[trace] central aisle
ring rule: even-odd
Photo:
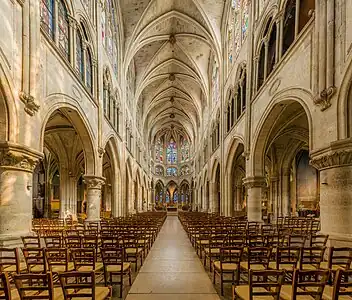
[[[198,299],[207,300],[220,300],[212,284],[186,234],[177,216],[168,216],[144,264],[136,278],[127,296],[126,300],[147,300],[151,299],[158,300],[164,299],[173,300],[194,300]]]

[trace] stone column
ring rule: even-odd
[[[352,156],[352,139],[332,143],[329,148],[311,153],[311,165],[320,171],[320,208],[321,232],[329,235],[331,246],[352,245]]]
[[[87,189],[87,217],[86,221],[89,222],[95,222],[100,221],[101,196],[101,189],[105,182],[105,178],[92,175],[85,175],[84,177],[84,181],[86,185]]]
[[[210,201],[207,203],[210,203],[210,211],[213,212],[220,212],[220,208],[218,204],[217,194],[217,190],[216,187],[217,183],[215,182],[211,182],[209,183],[209,187]]]
[[[247,189],[248,196],[247,201],[247,212],[248,220],[251,221],[262,222],[262,201],[264,192],[267,188],[266,184],[265,177],[248,177],[243,179],[243,182]]]
[[[283,216],[290,216],[291,214],[290,192],[290,170],[284,170],[282,176],[282,200],[282,204]]]
[[[242,211],[241,201],[242,189],[242,185],[237,185],[236,188],[236,211]]]
[[[0,152],[0,247],[15,247],[21,245],[20,236],[31,234],[32,222],[32,196],[33,174],[37,161],[41,158],[41,154],[28,148],[5,144],[1,145]]]

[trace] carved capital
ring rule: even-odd
[[[332,86],[324,90],[318,95],[314,98],[314,104],[320,106],[321,111],[323,111],[327,109],[331,106],[331,101],[330,101],[333,95],[334,95],[336,91],[336,87]]]
[[[25,112],[32,116],[38,111],[40,107],[39,105],[35,103],[35,101],[34,97],[22,91],[22,92],[19,93],[19,97],[21,101],[25,104],[25,109],[24,107]]]
[[[262,177],[256,176],[254,177],[248,177],[243,179],[243,183],[245,186],[245,187],[249,189],[254,188],[266,188],[267,186],[266,182],[265,177]]]
[[[98,147],[98,150],[99,158],[102,158],[105,153],[105,149],[101,147]]]
[[[88,189],[101,189],[102,187],[105,183],[105,179],[106,178],[92,175],[85,175],[84,178],[84,182],[87,186]]]
[[[26,147],[8,143],[0,143],[0,169],[10,169],[24,171],[29,172],[33,172],[38,162],[43,156],[41,153],[32,150]]]
[[[310,156],[311,156],[310,164],[318,170],[322,170],[330,168],[336,168],[336,167],[352,165],[352,142],[351,138],[346,140],[339,141],[337,142],[331,143],[330,147],[316,151],[312,152]]]

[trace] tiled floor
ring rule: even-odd
[[[194,300],[198,299],[207,300],[218,300],[220,299],[215,290],[208,275],[204,269],[177,217],[178,216],[168,216],[145,262],[135,280],[127,296],[126,300],[147,300],[151,299],[158,300],[166,299],[171,300]]]

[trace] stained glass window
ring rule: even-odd
[[[188,160],[189,158],[189,143],[187,139],[183,139],[182,141],[181,148],[181,162],[184,162]]]
[[[44,30],[54,39],[54,19],[55,21],[54,14],[54,0],[42,0],[41,3],[41,23]]]
[[[170,195],[169,191],[167,191],[165,199],[167,204],[168,203],[170,202]]]
[[[177,168],[173,167],[169,167],[166,172],[167,176],[175,176],[173,177],[177,176]]]
[[[59,47],[66,57],[69,58],[70,51],[69,46],[69,24],[67,10],[65,5],[63,1],[59,1],[58,4],[58,35]]]
[[[76,69],[79,73],[83,81],[84,77],[84,71],[83,52],[83,42],[82,37],[79,31],[77,31],[76,44]]]
[[[178,202],[178,191],[176,190],[173,195],[173,202]]]
[[[157,143],[155,145],[155,160],[158,162],[162,163],[163,161],[163,143],[160,137],[157,141]]]
[[[89,50],[88,48],[86,55],[86,85],[90,92],[92,92],[93,88],[92,81],[92,58]]]
[[[228,28],[228,58],[231,65],[236,58],[247,35],[248,26],[249,18],[249,0],[232,0],[231,7],[231,11],[229,15]]]
[[[173,164],[177,163],[177,147],[176,143],[173,138],[171,138],[166,150],[167,160],[167,161],[169,164]]]
[[[113,1],[109,0],[105,0],[104,8],[102,12],[101,18],[102,36],[102,41],[105,48],[108,56],[113,67],[114,73],[117,74],[117,45],[116,34],[118,31],[116,16],[116,12]]]

